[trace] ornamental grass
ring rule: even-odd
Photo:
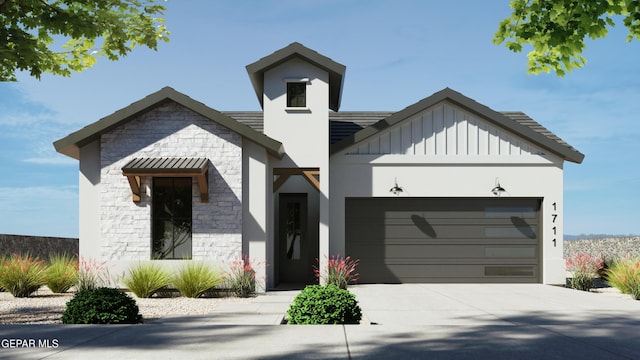
[[[4,289],[9,292],[15,297],[28,297],[38,290],[41,286],[45,284],[45,274],[46,266],[44,262],[36,257],[33,257],[29,254],[14,254],[10,257],[0,260],[0,286]]]
[[[636,300],[640,300],[640,259],[636,258],[625,258],[613,262],[607,271],[607,281],[609,285],[614,287],[621,291],[624,294],[630,295]]]
[[[128,273],[122,280],[124,285],[139,298],[148,298],[167,286],[171,283],[172,279],[171,275],[157,263],[153,262],[141,262],[129,269]]]
[[[182,267],[174,277],[172,282],[175,288],[179,290],[185,297],[196,298],[201,296],[209,290],[221,284],[224,280],[224,275],[217,269],[209,265],[202,261],[190,261]]]
[[[77,258],[64,254],[55,254],[49,257],[48,265],[45,274],[45,285],[54,293],[65,293],[78,282],[78,263]]]

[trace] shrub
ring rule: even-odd
[[[593,279],[598,276],[598,272],[602,268],[603,262],[602,258],[592,256],[586,253],[578,252],[571,258],[566,260],[566,268],[573,274],[569,281],[569,286],[574,289],[585,291],[589,291],[593,287],[594,283]]]
[[[348,284],[350,284],[358,280],[359,276],[356,272],[356,268],[359,263],[359,259],[353,260],[348,256],[345,258],[339,255],[335,255],[327,258],[327,265],[325,269],[322,273],[318,267],[314,266],[314,274],[319,279],[324,279],[326,285],[335,285],[342,289],[346,289]]]
[[[610,285],[620,290],[624,294],[629,294],[636,300],[640,300],[640,259],[622,259],[612,263],[607,271],[607,280]]]
[[[80,291],[68,302],[62,316],[62,322],[65,324],[132,324],[142,322],[142,318],[135,300],[120,290],[112,288],[101,287],[94,289]]]
[[[1,260],[2,268],[0,274],[0,286],[10,293],[15,297],[28,297],[45,284],[45,273],[46,267],[43,261],[33,257],[28,254],[23,255],[15,254],[11,257],[7,258]]]
[[[78,273],[78,281],[76,285],[79,292],[86,290],[90,290],[108,286],[111,284],[111,280],[106,261],[99,262],[93,258],[80,258],[80,261]]]
[[[138,297],[142,298],[146,298],[150,297],[161,289],[167,286],[171,283],[171,275],[155,262],[148,262],[144,263],[139,263],[134,267],[129,270],[128,274],[123,280],[123,284]]]
[[[245,255],[243,255],[242,259],[234,261],[231,266],[231,268],[227,277],[227,281],[229,286],[237,297],[248,297],[255,293],[255,282],[256,272],[251,260]]]
[[[222,283],[224,279],[223,275],[218,270],[211,267],[201,261],[197,262],[189,262],[179,270],[173,281],[173,285],[186,297],[195,298],[199,297],[210,289]]]
[[[322,285],[312,285],[306,287],[301,293],[297,295],[287,312],[288,316],[288,323],[293,324],[357,324],[361,319],[361,310],[353,294],[346,290],[334,285],[320,286]]]
[[[45,272],[45,283],[50,290],[55,293],[63,293],[69,290],[72,286],[76,284],[78,280],[78,263],[73,257],[66,255],[56,255],[58,254],[50,256],[48,266]]]

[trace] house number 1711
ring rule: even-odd
[[[558,216],[558,214],[554,212],[558,211],[557,210],[557,203],[555,202],[552,204],[553,208],[553,213],[551,214],[552,218],[552,223],[555,224]],[[557,245],[557,237],[556,239],[557,233],[557,227],[554,225],[552,228],[554,237],[552,241],[555,248]]]

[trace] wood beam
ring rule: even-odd
[[[314,175],[318,175],[319,177],[319,171],[303,171],[302,174],[309,183],[316,188],[316,190],[320,191],[320,183],[318,179],[316,179]]]
[[[203,172],[205,173],[199,174],[196,178],[198,183],[201,200],[201,202],[206,203],[208,203],[209,199],[208,182],[208,172]]]
[[[276,180],[273,185],[273,192],[275,193],[286,181],[291,175],[287,174],[280,174],[278,178]]]
[[[274,193],[287,181],[290,176],[300,175],[304,177],[316,190],[320,191],[320,181],[314,177],[320,175],[320,170],[317,168],[273,168],[273,174],[280,176],[276,180],[273,185],[273,191]]]
[[[126,175],[130,186],[132,191],[132,201],[137,203],[141,201],[141,197],[140,190],[141,180],[140,176],[130,175]]]

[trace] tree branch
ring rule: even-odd
[[[2,0],[0,3],[0,12],[1,12],[8,6],[11,1],[12,0]]]

